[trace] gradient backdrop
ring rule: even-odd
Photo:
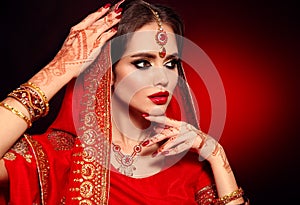
[[[227,117],[224,131],[220,141],[225,148],[239,184],[245,189],[253,204],[271,204],[276,202],[280,204],[292,204],[300,192],[299,183],[299,136],[300,118],[299,105],[300,78],[299,31],[299,10],[293,1],[278,2],[274,1],[210,1],[198,0],[183,1],[165,0],[163,1],[148,1],[164,3],[175,8],[184,19],[186,27],[186,37],[191,40],[204,50],[214,63],[223,81],[227,99]],[[28,79],[54,57],[68,33],[71,26],[75,25],[89,13],[108,2],[99,0],[53,0],[41,1],[34,0],[30,1],[1,1],[0,11],[1,19],[1,55],[0,96],[2,100],[9,92]],[[48,116],[35,124],[30,132],[42,132],[45,128],[56,116],[64,89],[52,99],[51,112]],[[201,123],[204,130],[209,126],[210,106],[205,89],[199,89],[201,112]],[[194,77],[188,74],[188,78]]]

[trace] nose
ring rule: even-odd
[[[153,69],[154,74],[153,77],[153,82],[154,86],[159,86],[166,87],[168,85],[169,81],[168,75],[167,74],[167,70],[163,68],[157,68]]]

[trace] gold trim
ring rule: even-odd
[[[46,201],[48,197],[48,194],[49,188],[48,186],[49,174],[50,171],[49,166],[50,168],[48,160],[46,158],[46,154],[43,149],[41,145],[35,140],[33,140],[31,136],[27,134],[24,134],[24,136],[31,148],[35,157],[36,161],[39,178],[40,188],[41,186],[41,201],[42,205],[46,205],[47,204]]]

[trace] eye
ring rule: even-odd
[[[177,59],[173,59],[171,60],[167,62],[166,62],[164,66],[168,68],[169,69],[173,69],[177,68],[177,66],[179,62],[179,60]]]
[[[141,60],[137,60],[131,63],[138,69],[146,69],[152,66],[150,62],[146,60],[140,59]]]

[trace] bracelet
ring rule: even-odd
[[[40,88],[33,84],[33,83],[29,82],[29,83],[22,84],[19,88],[16,89],[12,92],[8,94],[8,98],[9,97],[13,98],[22,104],[27,110],[30,115],[30,118],[32,122],[48,114],[49,108],[49,104],[47,99],[44,93]]]
[[[37,92],[38,92],[38,93],[42,99],[43,104],[44,104],[43,108],[42,108],[44,112],[43,112],[42,116],[46,116],[48,114],[49,110],[49,103],[45,94],[40,88],[33,83],[31,82],[27,82],[29,83],[25,83],[20,86],[23,87],[29,87],[33,89]]]
[[[243,197],[244,193],[244,192],[242,188],[239,188],[239,189],[232,192],[220,198],[219,198],[214,201],[214,205],[224,205],[230,202],[239,198]]]
[[[205,205],[211,205],[213,201],[217,198],[217,192],[214,184],[212,185],[210,185],[206,186],[200,190],[195,194],[195,200],[198,204]]]
[[[3,102],[1,102],[0,105],[1,106],[12,112],[12,113],[16,115],[22,119],[27,123],[29,129],[32,125],[32,123],[30,119],[25,115],[21,112],[9,105]]]

